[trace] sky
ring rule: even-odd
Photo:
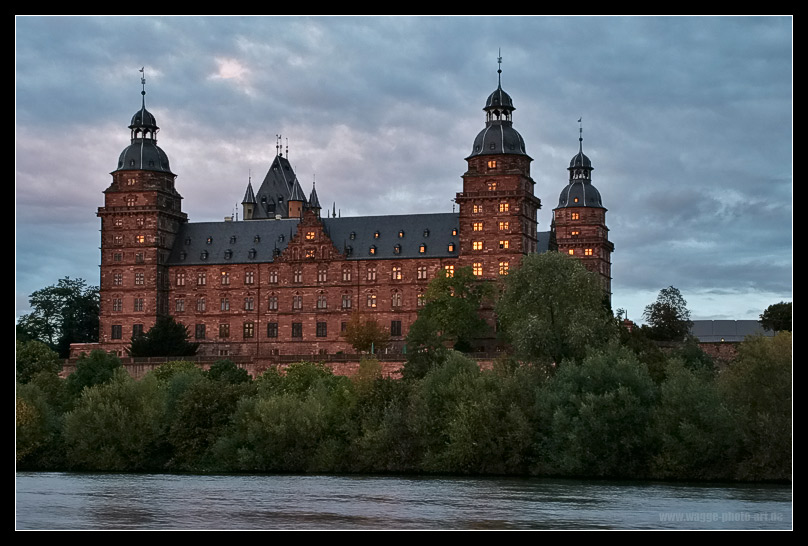
[[[693,319],[756,319],[769,304],[793,300],[793,20],[787,17],[20,17],[16,19],[15,127],[16,313],[28,312],[28,295],[67,276],[99,284],[100,222],[96,215],[120,153],[129,143],[129,121],[141,103],[140,67],[145,67],[147,107],[161,128],[157,141],[168,157],[191,222],[216,221],[238,212],[250,176],[258,186],[276,153],[277,134],[307,194],[314,179],[321,203],[345,216],[452,211],[474,138],[484,126],[484,102],[497,85],[497,56],[502,55],[502,86],[514,101],[513,127],[524,137],[541,206],[538,231],[548,231],[553,210],[568,179],[569,160],[578,152],[578,119],[582,117],[583,147],[593,164],[593,183],[601,192],[612,243],[613,309],[624,308],[631,319],[642,323],[642,312],[663,287],[676,286],[686,300]]]

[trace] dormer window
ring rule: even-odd
[[[403,230],[400,230],[398,234],[399,239],[400,238],[403,238],[405,234]]]
[[[278,236],[278,242],[283,242],[284,240],[284,235],[282,234]]]
[[[349,236],[350,240],[355,240],[356,236],[356,233],[352,231]]]
[[[252,248],[248,251],[248,255],[249,259],[255,259],[257,253],[255,249],[253,248]]]
[[[455,244],[453,243],[449,243],[448,246],[448,252],[454,252],[455,250]]]
[[[353,251],[352,245],[351,247],[350,245],[346,247],[345,252],[346,256],[351,256]]]
[[[426,244],[424,243],[422,243],[419,248],[419,252],[422,253],[426,253]]]
[[[190,245],[191,243],[191,238],[186,238],[185,241],[185,245]]]
[[[209,236],[206,240],[206,244],[211,245],[213,241],[213,238]]]
[[[380,238],[380,232],[378,231],[377,230],[374,234],[374,238],[376,239]]]
[[[208,256],[208,251],[204,250],[206,251],[202,251],[200,255],[200,259],[204,261],[207,260]]]
[[[428,237],[429,237],[429,229],[425,229],[423,235],[425,238]]]
[[[229,260],[231,259],[233,254],[232,251],[233,250],[227,249],[224,254],[224,258],[227,260]]]
[[[397,244],[394,248],[394,254],[399,255],[401,251],[401,245]]]
[[[255,235],[254,239],[254,243],[260,243],[260,237],[259,235]]]
[[[455,229],[452,229],[452,236],[457,236],[458,231],[457,228],[453,228]]]
[[[372,245],[369,249],[369,254],[371,255],[375,255],[376,253],[376,246]]]
[[[236,236],[234,234],[230,239],[230,244],[235,244],[237,240]]]
[[[187,255],[187,253],[183,251],[183,252],[180,253],[180,260],[183,261],[186,259]]]

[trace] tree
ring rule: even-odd
[[[16,346],[16,376],[19,383],[28,383],[37,373],[44,372],[50,373],[56,375],[62,368],[62,364],[57,353],[52,350],[44,343],[35,340],[25,342],[17,341]]]
[[[84,388],[105,383],[111,380],[115,375],[117,371],[123,369],[121,362],[113,353],[109,353],[99,350],[93,350],[90,355],[82,354],[79,358],[76,365],[76,371],[69,375],[67,379],[68,390],[76,397],[80,395]]]
[[[661,290],[655,303],[647,305],[642,316],[651,328],[651,338],[661,341],[683,341],[689,334],[692,324],[686,302],[677,288],[671,286]]]
[[[28,299],[33,311],[20,317],[17,327],[18,334],[23,339],[35,339],[43,342],[57,350],[62,358],[68,358],[70,343],[91,342],[98,341],[99,319],[99,291],[97,287],[87,285],[85,280],[65,277],[56,284],[33,292]]]
[[[595,274],[588,271],[578,260],[556,252],[533,254],[524,257],[520,267],[504,278],[504,290],[496,306],[500,326],[519,358],[543,364],[555,363],[559,364],[565,359],[580,359],[584,357],[588,349],[603,345],[616,328],[613,319],[604,304],[604,292]]]
[[[776,332],[785,331],[792,332],[792,302],[781,302],[770,305],[760,316],[760,324],[764,329]]]
[[[360,352],[364,352],[383,349],[389,341],[389,332],[380,325],[374,318],[369,318],[356,310],[351,316],[346,326],[345,335],[346,341],[352,345],[354,349]]]
[[[187,327],[177,322],[170,316],[162,316],[157,318],[155,325],[145,334],[133,338],[128,351],[131,357],[144,357],[159,356],[163,357],[190,356],[195,355],[200,344],[187,341],[189,337]]]

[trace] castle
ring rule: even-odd
[[[429,281],[437,275],[452,275],[457,268],[469,266],[480,279],[495,279],[510,272],[525,254],[555,250],[573,255],[601,277],[605,293],[610,294],[612,244],[609,240],[601,197],[591,181],[592,164],[580,148],[569,164],[569,179],[553,212],[549,231],[537,232],[537,214],[542,202],[536,197],[524,140],[512,125],[513,101],[499,84],[484,103],[485,125],[474,140],[456,200],[459,213],[335,217],[322,210],[315,188],[306,196],[290,164],[279,148],[257,192],[249,182],[242,203],[243,221],[189,223],[166,153],[157,145],[158,126],[153,115],[146,110],[144,79],[141,106],[129,124],[131,144],[122,151],[98,215],[101,219],[100,347],[124,355],[131,338],[148,330],[160,315],[169,314],[188,328],[192,340],[200,342],[200,355],[238,355],[267,360],[276,355],[330,354],[353,351],[342,333],[355,310],[367,314],[389,330],[392,350],[402,350],[409,327],[415,320]]]

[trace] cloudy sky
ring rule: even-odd
[[[100,221],[95,215],[121,151],[129,142],[128,122],[140,105],[140,68],[145,65],[147,105],[161,128],[159,143],[169,156],[190,221],[215,221],[232,214],[243,197],[249,175],[260,182],[275,154],[276,134],[289,141],[290,159],[307,193],[315,176],[321,203],[336,204],[342,215],[450,212],[474,137],[484,125],[483,102],[496,87],[497,51],[502,49],[502,86],[515,100],[514,126],[525,139],[540,200],[539,230],[546,230],[567,176],[566,166],[577,151],[578,118],[583,117],[584,150],[594,163],[593,182],[601,192],[615,249],[613,257],[613,305],[637,320],[662,287],[677,286],[696,319],[755,319],[767,305],[792,298],[793,27],[791,18],[490,18],[372,18],[22,17],[16,19],[16,313],[26,312],[28,294],[69,275],[98,284]]]

